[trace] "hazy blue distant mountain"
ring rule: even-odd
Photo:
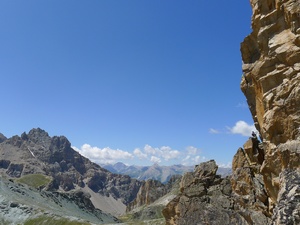
[[[172,175],[176,175],[177,174],[182,175],[187,172],[190,172],[194,170],[194,166],[175,165],[169,166],[161,166],[157,164],[155,164],[151,166],[138,166],[132,165],[128,166],[121,162],[119,162],[113,165],[109,164],[101,166],[111,172],[128,175],[133,178],[135,178],[141,180],[146,180],[151,179],[158,180],[163,183],[164,183],[168,182]],[[222,176],[226,176],[231,174],[231,169],[229,168],[224,168],[220,167],[218,170],[218,174]]]

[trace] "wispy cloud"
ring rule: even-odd
[[[209,131],[209,133],[214,134],[219,134],[220,132],[220,131],[216,129],[210,128]]]
[[[185,157],[182,159],[181,163],[184,165],[192,165],[199,164],[201,162],[205,161],[206,158],[203,156],[201,156],[201,149],[197,148],[193,146],[187,146],[184,153]]]
[[[227,129],[228,129],[230,133],[235,134],[239,134],[245,136],[251,136],[252,131],[255,131],[256,133],[256,129],[253,123],[252,125],[251,125],[247,123],[244,121],[239,121],[232,127],[227,127]]]
[[[244,102],[240,103],[238,103],[236,107],[239,108],[248,108],[248,104]]]
[[[72,148],[80,153],[84,156],[88,158],[92,161],[96,163],[103,164],[111,164],[122,160],[131,159],[134,157],[132,154],[126,151],[120,150],[119,149],[115,150],[108,147],[103,148],[93,147],[92,146],[88,144],[83,144],[80,149],[77,148],[73,146]]]
[[[187,149],[186,150],[188,154],[189,155],[195,155],[200,152],[200,149],[197,148],[193,146],[189,146],[185,148]]]

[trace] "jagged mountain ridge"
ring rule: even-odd
[[[169,166],[161,166],[157,164],[153,164],[152,166],[138,166],[132,165],[128,166],[121,162],[116,163],[112,165],[112,164],[103,165],[102,167],[114,173],[124,174],[128,175],[133,178],[135,178],[141,180],[149,180],[147,179],[157,180],[163,183],[164,183],[168,182],[171,178],[172,176],[177,175],[182,175],[187,172],[190,172],[194,170],[194,166],[175,165]],[[219,167],[217,173],[223,177],[225,177],[231,174],[231,168],[225,168]]]
[[[40,173],[51,177],[52,181],[44,189],[46,190],[68,192],[76,190],[81,190],[90,194],[93,204],[98,208],[108,213],[118,215],[124,212],[127,204],[134,200],[140,187],[142,182],[131,178],[126,175],[114,174],[87,159],[71,148],[70,142],[63,136],[59,136],[50,137],[47,132],[39,128],[30,130],[28,133],[24,133],[20,136],[14,136],[8,139],[4,138],[1,139],[0,148],[1,159],[0,160],[0,175],[15,178],[21,177],[28,174],[33,174]]]

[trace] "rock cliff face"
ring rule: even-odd
[[[183,176],[179,175],[173,175],[170,179],[168,183],[164,184],[159,181],[155,180],[151,180],[151,179],[144,182],[141,186],[137,195],[137,196],[134,201],[133,201],[127,205],[126,211],[129,212],[138,207],[148,205],[154,202],[161,197],[165,195],[171,191],[174,185],[176,185],[181,178]]]
[[[143,221],[147,224],[165,224],[164,215],[163,217],[162,211],[165,206],[178,194],[179,186],[180,181],[182,177],[181,175],[173,175],[168,182],[169,183],[164,184],[159,181],[155,180],[148,180],[141,186],[136,199],[128,205],[126,211],[133,224],[145,224],[141,221]]]
[[[152,203],[156,200],[164,195],[168,192],[168,190],[166,186],[160,182],[156,180],[147,180],[140,188],[138,193],[136,199],[128,205],[126,211],[130,211],[137,207],[139,207],[143,205],[148,205]]]
[[[120,208],[115,215],[125,212],[126,205],[135,199],[142,182],[128,177],[130,176],[113,174],[87,159],[71,148],[70,142],[63,136],[57,136],[51,137],[43,129],[32,129],[28,134],[24,133],[20,136],[14,136],[10,138],[1,137],[0,150],[1,157],[0,162],[0,175],[4,176],[8,176],[12,178],[18,178],[28,174],[43,174],[52,178],[51,183],[46,187],[40,187],[46,190],[67,192],[77,190],[81,190],[88,193],[92,196],[91,200],[102,210],[109,213],[115,212],[116,209]],[[108,204],[105,204],[106,200]]]
[[[296,197],[289,189],[296,181],[293,177],[299,177],[300,167],[300,2],[292,0],[250,0],[253,9],[252,24],[253,32],[247,37],[241,45],[243,64],[243,75],[241,85],[242,90],[245,95],[256,126],[262,140],[262,144],[259,148],[256,143],[246,143],[244,151],[236,153],[235,160],[241,159],[243,153],[246,159],[244,166],[238,165],[237,161],[234,161],[234,175],[232,180],[235,193],[245,200],[248,194],[246,190],[242,191],[242,187],[238,182],[239,178],[253,189],[254,197],[258,197],[258,206],[266,215],[272,216],[276,224],[300,224],[299,215],[300,207],[299,200],[290,202],[281,197],[288,192]],[[284,215],[283,208],[285,204],[288,215]],[[258,151],[258,153],[246,151],[246,149]],[[258,158],[250,158],[256,154]],[[253,178],[246,180],[247,176]]]
[[[197,167],[193,173],[186,173],[181,182],[181,193],[169,203],[163,211],[167,224],[259,224],[300,224],[300,124],[300,0],[249,0],[253,9],[252,23],[253,32],[245,39],[241,46],[243,65],[243,74],[241,84],[241,88],[246,97],[256,127],[259,132],[259,138],[254,135],[237,152],[233,159],[231,179],[221,179],[215,175],[214,162],[209,162]],[[230,180],[230,185],[225,185]]]

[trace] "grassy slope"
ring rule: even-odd
[[[33,188],[37,188],[41,186],[46,186],[51,180],[51,178],[42,174],[29,174],[24,176],[23,176],[20,178],[16,179],[17,182],[25,184]]]

